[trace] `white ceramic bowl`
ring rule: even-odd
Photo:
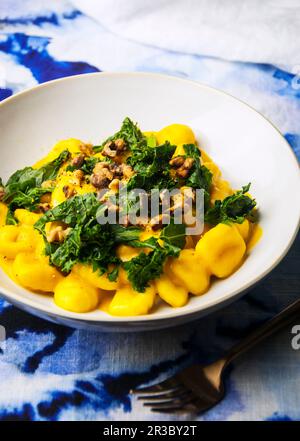
[[[127,116],[138,122],[143,130],[157,130],[171,123],[185,123],[193,128],[200,144],[220,167],[225,177],[237,188],[252,181],[251,192],[259,203],[263,236],[240,269],[227,279],[213,283],[208,293],[199,297],[192,296],[186,306],[176,309],[164,305],[148,316],[118,318],[97,310],[86,314],[73,313],[60,309],[55,305],[51,296],[34,294],[14,284],[4,273],[0,272],[0,291],[6,299],[29,312],[50,320],[72,326],[112,331],[122,331],[156,329],[182,323],[202,315],[235,299],[261,279],[275,267],[288,251],[298,230],[300,210],[300,178],[298,164],[290,147],[278,130],[260,114],[247,105],[225,93],[197,83],[163,75],[143,73],[97,73],[71,77],[49,82],[4,100],[0,105],[1,151],[0,174],[5,180],[15,170],[31,164],[41,157],[59,140],[73,137],[97,143],[118,129],[123,118]]]

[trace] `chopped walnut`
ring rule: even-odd
[[[173,168],[177,169],[176,174],[178,177],[185,178],[187,177],[194,163],[194,159],[190,157],[185,159],[183,156],[177,156],[169,161],[170,166]]]
[[[40,203],[38,206],[38,211],[42,213],[46,213],[47,211],[51,209],[51,205],[49,203],[45,202],[44,203]]]
[[[185,161],[185,158],[182,156],[178,156],[174,158],[169,161],[169,165],[174,168],[177,168],[183,165]]]
[[[80,150],[84,155],[85,156],[89,156],[93,154],[94,152],[91,144],[81,144],[79,148]]]
[[[63,188],[63,192],[66,198],[68,199],[75,195],[75,189],[67,185],[66,184]]]
[[[165,225],[170,223],[170,215],[166,213],[162,213],[164,214],[158,214],[160,215],[156,216],[150,220],[150,224],[152,228],[152,230],[156,231],[156,230],[160,229]]]
[[[40,201],[42,203],[50,203],[51,201],[52,195],[49,191],[49,193],[46,193],[41,196]]]
[[[189,157],[187,158],[186,158],[183,164],[183,167],[186,169],[191,169],[194,163],[194,158]]]
[[[186,158],[183,164],[176,170],[176,174],[178,177],[185,178],[189,175],[190,171],[194,163],[194,159],[192,158]]]
[[[104,168],[101,173],[111,181],[114,177],[114,175],[112,171],[108,168]]]
[[[70,228],[64,228],[61,226],[56,226],[47,233],[46,238],[49,243],[58,242],[63,242],[72,229]]]
[[[104,161],[96,163],[95,168],[94,166],[93,173],[96,174],[97,174],[102,171],[102,169],[106,168],[106,169],[110,168],[110,164],[107,162]]]
[[[101,153],[102,153],[102,155],[110,158],[114,158],[117,154],[117,149],[116,151],[115,144],[111,141],[104,146],[104,147]]]
[[[85,155],[84,154],[80,154],[73,158],[73,161],[72,159],[71,164],[73,167],[80,168],[83,164],[85,157]]]
[[[84,179],[84,172],[81,170],[77,170],[75,171],[74,171],[73,175],[76,181],[76,185],[81,185]]]
[[[78,169],[79,170],[75,170],[71,176],[69,182],[71,186],[81,186],[85,178],[84,172],[82,170]]]
[[[134,173],[134,172],[131,166],[126,164],[118,164],[114,163],[109,165],[110,170],[113,172],[114,176],[114,177],[121,178],[129,179]]]
[[[180,209],[180,211],[184,213],[188,213],[190,212],[192,208],[192,204],[195,199],[195,193],[193,189],[189,187],[182,187],[179,192],[175,194],[171,197],[172,201],[172,205],[168,211],[173,212],[179,209]]]
[[[190,170],[188,169],[186,169],[181,167],[176,171],[176,175],[181,178],[186,178],[189,174]]]
[[[123,164],[117,165],[119,164],[114,163],[109,165],[110,170],[113,172],[115,178],[116,177],[121,178],[123,175]]]
[[[99,173],[100,174],[93,174],[91,177],[90,181],[93,186],[98,189],[102,189],[107,187],[111,181],[108,177],[104,175]]]
[[[114,143],[116,147],[116,149],[118,152],[126,150],[126,145],[125,141],[121,138],[114,140]]]
[[[126,150],[126,144],[124,140],[120,138],[113,141],[108,141],[105,145],[101,153],[102,153],[102,155],[112,158],[118,156],[116,155]]]
[[[115,163],[111,163],[103,161],[96,164],[93,170],[93,173],[90,179],[92,184],[98,189],[107,187],[111,181],[116,179],[118,180],[123,178],[123,177],[127,179],[131,177],[134,173],[132,167],[128,165],[124,164],[119,165]],[[116,184],[112,184],[113,186]]]
[[[131,178],[134,174],[134,172],[131,166],[127,165],[128,164],[123,164],[122,166],[122,170],[124,178],[127,179]]]
[[[5,194],[5,192],[4,187],[0,186],[0,202],[2,200]]]

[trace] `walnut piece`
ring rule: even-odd
[[[117,150],[113,148],[114,146],[115,145],[111,142],[108,142],[104,147],[101,153],[102,153],[102,155],[110,158],[114,158],[117,154]]]
[[[102,171],[102,169],[106,168],[106,169],[110,168],[110,164],[107,162],[104,161],[96,163],[95,168],[94,166],[93,173],[96,174],[97,174]]]
[[[73,160],[71,162],[71,166],[78,168],[80,168],[83,164],[85,157],[85,155],[81,153],[82,154],[80,154],[73,158]]]
[[[102,153],[103,156],[106,156],[112,158],[116,157],[119,153],[123,152],[127,147],[125,141],[121,138],[120,138],[113,141],[108,141],[105,145],[101,153]]]
[[[152,228],[153,231],[155,231],[162,228],[165,225],[170,223],[170,215],[166,213],[162,213],[164,214],[159,214],[159,215],[154,217],[150,220],[150,224]]]
[[[93,185],[98,189],[102,189],[108,186],[114,180],[118,180],[123,178],[128,179],[134,174],[134,172],[131,166],[124,164],[109,163],[109,162],[102,161],[97,163],[94,168],[90,180]],[[112,185],[115,186],[115,184]]]
[[[176,170],[176,174],[178,177],[185,178],[189,175],[191,169],[194,163],[194,158],[186,158],[181,166]]]
[[[119,152],[126,150],[126,145],[125,141],[121,138],[114,140],[115,147],[116,145],[116,150]]]
[[[189,170],[190,169],[191,169],[194,163],[194,158],[189,157],[187,158],[186,158],[183,164],[183,166],[184,168]]]
[[[109,184],[111,180],[107,177],[105,175],[98,173],[100,174],[93,174],[91,177],[90,181],[93,186],[97,189],[101,189],[106,188]]]
[[[62,190],[63,190],[63,192],[66,198],[68,199],[75,195],[75,189],[67,185],[65,185]]]
[[[45,202],[38,204],[38,212],[42,213],[46,213],[47,211],[51,209],[51,205],[49,203]]]
[[[194,158],[188,157],[189,158],[185,158],[182,156],[177,156],[169,161],[169,163],[171,167],[176,169],[176,175],[181,178],[186,178],[188,175],[194,163]]]
[[[91,156],[94,152],[91,144],[81,144],[79,148],[80,150],[84,155],[85,156]]]
[[[173,158],[169,161],[169,165],[173,168],[177,168],[183,165],[185,161],[185,158],[182,156],[178,156],[174,158]]]
[[[47,233],[46,238],[49,243],[58,242],[63,242],[72,229],[70,228],[64,228],[61,226],[57,226],[53,228]]]
[[[186,178],[189,174],[190,170],[188,169],[186,169],[181,167],[176,171],[176,175],[181,178]]]
[[[47,193],[46,193],[41,196],[40,201],[42,203],[50,203],[51,201],[52,196],[51,192]]]
[[[0,202],[2,200],[5,194],[5,191],[3,186],[0,186]]]
[[[123,164],[122,167],[122,172],[125,179],[127,179],[131,178],[134,174],[134,172],[131,166],[126,164]]]
[[[74,185],[81,185],[84,179],[84,172],[81,170],[77,170],[73,172],[73,175],[76,181],[76,184]]]

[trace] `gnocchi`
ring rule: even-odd
[[[252,215],[255,211],[255,202],[248,193],[248,187],[236,193],[227,181],[222,178],[221,171],[204,150],[199,148],[192,128],[182,124],[172,124],[156,132],[141,132],[133,122],[126,118],[120,131],[100,146],[93,146],[72,138],[58,142],[47,155],[31,168],[31,179],[17,199],[6,185],[1,192],[0,213],[0,266],[16,283],[33,292],[52,293],[56,306],[72,312],[85,313],[101,308],[109,314],[117,316],[147,315],[162,303],[178,309],[188,303],[190,295],[199,296],[207,292],[213,280],[228,277],[242,264],[249,250],[259,238],[259,225],[254,225]],[[109,198],[119,193],[118,186],[128,186],[135,180],[149,191],[153,188],[170,188],[189,189],[192,195],[196,188],[204,188],[207,196],[204,218],[205,222],[203,231],[195,235],[186,234],[177,231],[173,222],[165,223],[166,213],[160,214],[155,222],[140,220],[138,226],[132,226],[128,219],[116,229],[109,229],[98,222],[99,212],[107,202],[107,211],[120,212],[120,206],[111,203]],[[167,216],[172,220],[175,205],[185,204],[184,200],[177,196]],[[31,200],[26,193],[27,187],[34,192]],[[133,200],[126,200],[127,204],[133,204]],[[101,193],[101,200],[95,196]]]

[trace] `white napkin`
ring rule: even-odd
[[[157,0],[72,0],[73,4],[81,11],[91,16],[112,32],[128,39],[169,50],[185,53],[206,55],[231,60],[274,64],[286,67],[291,71],[299,70],[300,60],[300,0]]]

